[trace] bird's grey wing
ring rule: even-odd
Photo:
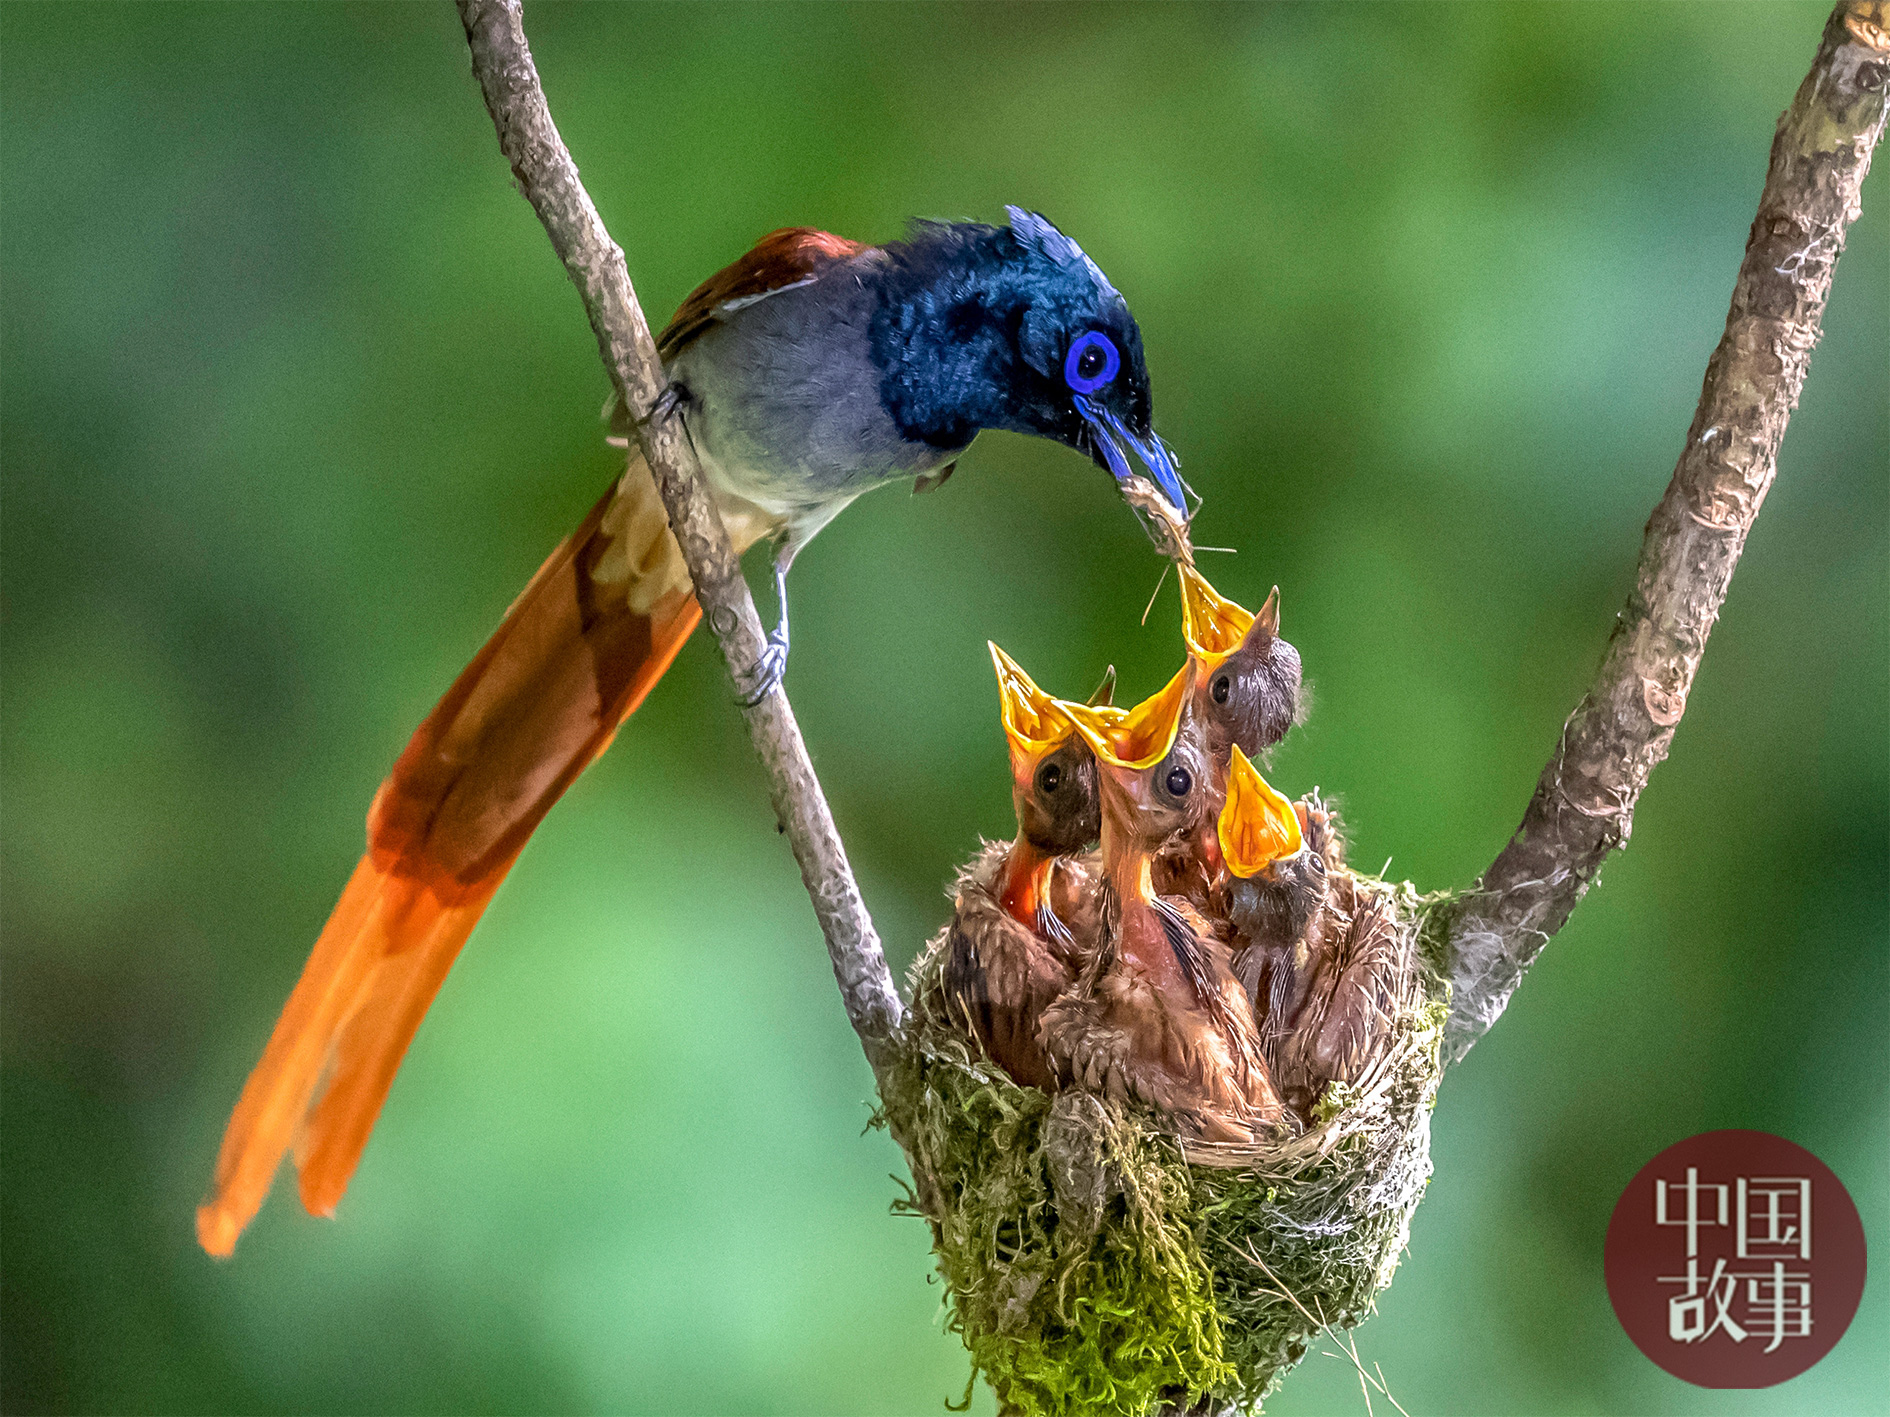
[[[686,346],[723,317],[777,293],[811,282],[828,264],[860,254],[866,246],[813,228],[786,228],[769,233],[740,259],[713,275],[687,296],[657,339],[659,356],[667,364]]]

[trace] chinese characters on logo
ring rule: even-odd
[[[1662,1152],[1634,1178],[1617,1204],[1607,1237],[1605,1268],[1609,1296],[1629,1337],[1649,1358],[1679,1378],[1714,1388],[1767,1386],[1801,1373],[1828,1352],[1847,1328],[1861,1296],[1865,1269],[1864,1236],[1855,1208],[1838,1179],[1809,1152],[1771,1134],[1746,1131],[1705,1133]]]
[[[1730,1192],[1726,1183],[1701,1184],[1697,1167],[1688,1167],[1682,1184],[1655,1179],[1655,1225],[1685,1228],[1685,1274],[1659,1277],[1662,1284],[1684,1285],[1684,1291],[1668,1299],[1668,1335],[1675,1342],[1693,1343],[1722,1332],[1735,1343],[1758,1337],[1772,1353],[1788,1338],[1809,1338],[1812,1330],[1812,1288],[1809,1268],[1791,1268],[1789,1261],[1812,1259],[1812,1185],[1809,1177],[1736,1177]],[[1702,1280],[1702,1230],[1726,1230],[1726,1237],[1706,1236],[1705,1259],[1712,1261],[1711,1275]]]

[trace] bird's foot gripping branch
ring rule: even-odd
[[[913,966],[908,1013],[882,1081],[883,1118],[908,1155],[916,1187],[907,1208],[929,1221],[956,1328],[1007,1411],[1143,1413],[1161,1405],[1252,1403],[1272,1389],[1322,1327],[1357,1324],[1392,1275],[1429,1173],[1428,1122],[1440,1067],[1445,985],[1419,957],[1417,895],[1347,869],[1339,820],[1316,792],[1289,803],[1254,766],[1297,719],[1300,656],[1280,634],[1277,590],[1256,616],[1216,593],[1185,557],[1180,561],[1187,660],[1164,688],[1134,708],[1054,699],[993,645],[1019,830],[1014,842],[987,847],[960,872],[954,917]]]

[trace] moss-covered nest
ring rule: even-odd
[[[946,932],[939,933],[912,967],[910,1010],[882,1085],[882,1118],[906,1152],[915,1194],[897,1205],[930,1221],[950,1318],[1006,1413],[1144,1413],[1162,1409],[1254,1408],[1305,1355],[1320,1327],[1348,1328],[1365,1318],[1393,1274],[1430,1173],[1429,1120],[1439,1073],[1444,987],[1410,947],[1407,983],[1381,1050],[1358,1083],[1329,1085],[1312,1127],[1291,1142],[1266,1148],[1180,1143],[1151,1112],[1080,1093],[1050,1094],[1016,1085],[949,1021],[938,993]],[[1408,945],[1414,946],[1423,905],[1412,889],[1357,877],[1358,888],[1389,899]]]

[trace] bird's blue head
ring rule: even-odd
[[[983,427],[1051,437],[1086,454],[1123,484],[1130,479],[1132,453],[1181,518],[1188,512],[1174,459],[1152,428],[1150,388],[1139,329],[1122,297],[1078,245],[1040,215],[1012,207],[1007,229],[970,223],[920,224],[908,241],[885,247],[886,295],[873,325],[873,346],[882,374],[882,401],[906,435],[943,447],[963,447]]]

